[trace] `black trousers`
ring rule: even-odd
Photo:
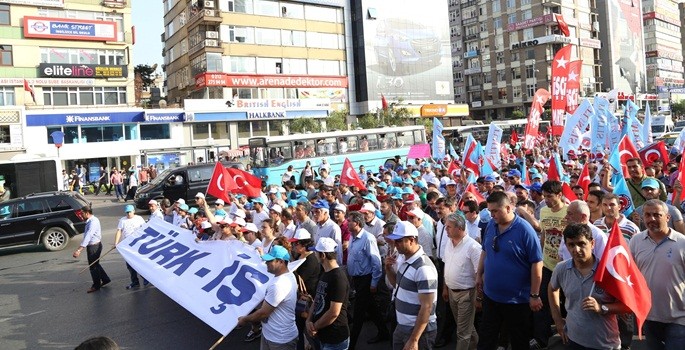
[[[366,313],[368,313],[372,321],[376,326],[378,330],[378,336],[388,338],[391,336],[382,317],[382,313],[375,301],[374,297],[370,290],[372,277],[370,274],[362,276],[352,276],[352,288],[354,288],[355,294],[353,306],[353,322],[349,349],[354,349],[362,329],[364,322]]]
[[[450,306],[449,301],[446,302],[442,297],[442,291],[445,283],[444,272],[445,265],[443,261],[439,259],[434,259],[434,260],[438,274],[438,295],[436,308],[437,324],[437,330],[436,341],[444,340],[446,342],[450,342],[453,337],[456,333],[456,325]]]
[[[509,332],[510,343],[512,350],[528,350],[529,346],[530,324],[531,310],[528,303],[518,304],[506,304],[497,302],[483,295],[483,303],[482,322],[478,331],[479,339],[477,350],[495,350],[498,346],[499,340],[499,336],[502,324],[505,324]]]
[[[99,262],[92,264],[100,257],[102,250],[102,243],[97,243],[86,247],[87,257],[89,265],[94,264],[90,268],[90,273],[93,281],[92,288],[99,289],[102,284],[108,283],[111,281]]]
[[[550,282],[552,274],[552,271],[543,267],[542,272],[542,279],[539,293],[543,306],[543,308],[537,312],[533,313],[533,336],[542,347],[546,347],[550,338],[552,335],[551,325],[554,323],[551,314],[551,310],[549,306],[548,294],[548,286]]]

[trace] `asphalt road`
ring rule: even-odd
[[[123,260],[116,250],[103,259],[102,265],[112,279],[112,283],[93,294],[85,294],[91,283],[89,272],[78,273],[87,266],[85,253],[79,260],[72,258],[71,254],[79,246],[82,235],[74,238],[65,250],[58,252],[48,252],[41,247],[23,247],[0,250],[0,349],[72,349],[82,341],[93,336],[105,335],[114,339],[124,349],[207,349],[220,337],[218,333],[181,307],[154,287],[150,286],[134,290],[126,290],[125,286],[128,282],[128,273]],[[102,221],[104,252],[112,246],[118,220],[122,215],[124,203],[117,203],[110,197],[89,195],[93,203],[94,213]],[[243,340],[248,328],[234,330],[217,349],[259,349],[259,341],[246,344]],[[390,350],[390,343],[367,345],[366,340],[374,336],[370,330],[376,328],[369,324],[360,337],[358,349]],[[556,338],[549,349],[563,349]],[[635,343],[632,349],[646,349]],[[456,344],[452,343],[444,349],[453,349]]]

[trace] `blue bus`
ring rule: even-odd
[[[249,145],[253,173],[269,185],[281,185],[283,175],[291,165],[300,173],[295,173],[296,183],[302,183],[304,177],[301,176],[307,162],[316,170],[324,157],[330,165],[332,175],[336,175],[341,173],[345,158],[349,158],[356,171],[362,165],[367,169],[377,172],[379,166],[386,165],[394,166],[394,156],[406,157],[411,145],[426,143],[425,126],[391,127],[318,133],[296,134],[284,136],[250,138]]]

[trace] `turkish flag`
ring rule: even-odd
[[[510,140],[510,144],[513,146],[515,146],[519,140],[519,136],[516,130],[512,130],[512,132]]]
[[[262,181],[255,176],[245,171],[235,168],[227,168],[227,170],[230,175],[236,186],[233,192],[243,194],[249,197],[259,197],[261,194]]]
[[[568,183],[564,182],[562,184],[562,194],[567,198],[569,202],[576,200],[578,200],[578,198]]]
[[[387,110],[389,106],[387,101],[384,95],[382,94],[381,93],[381,98],[382,108],[383,110]]]
[[[569,37],[570,33],[569,28],[563,17],[563,15],[559,14],[555,14],[555,19],[557,22],[559,29],[564,36]]]
[[[528,117],[528,122],[525,129],[524,138],[524,148],[531,149],[535,147],[535,141],[539,136],[539,126],[542,119],[542,115],[544,110],[544,106],[552,95],[546,90],[541,88],[536,90]]]
[[[618,226],[618,221],[615,221],[610,231],[607,243],[601,260],[600,261],[594,277],[596,286],[602,288],[612,296],[627,306],[636,316],[639,335],[641,337],[642,326],[651,308],[651,293],[643,276],[637,266],[631,254],[627,244]]]
[[[207,194],[223,200],[227,204],[231,202],[228,192],[233,190],[237,188],[236,184],[226,168],[218,161],[215,166],[214,170],[206,191]]]
[[[583,200],[587,199],[589,185],[591,182],[589,175],[588,163],[586,162],[579,176],[579,179],[577,184],[583,188],[584,196]]]
[[[32,87],[31,87],[26,79],[24,79],[23,82],[23,87],[25,91],[30,93],[31,96],[34,103],[36,103],[35,93]]]
[[[463,165],[467,168],[472,170],[476,176],[480,176],[480,164],[476,163],[473,158],[475,153],[478,146],[477,142],[473,141],[468,145],[466,145],[467,149],[466,153],[465,153],[463,161]]]
[[[551,75],[551,100],[552,122],[551,124],[553,136],[561,136],[564,129],[567,100],[567,84],[570,65],[569,66],[572,45],[567,45],[558,50],[554,57],[552,64]]]
[[[557,168],[557,164],[555,159],[553,155],[549,161],[549,168],[547,180],[550,181],[550,180],[561,181],[561,175],[559,169]]]
[[[448,169],[448,173],[451,178],[455,179],[457,178],[456,171],[460,170],[455,161],[452,161],[449,166]]]
[[[473,194],[476,198],[478,203],[479,204],[485,201],[485,199],[475,186],[471,183],[468,183],[470,184],[466,187],[465,192],[469,192]]]
[[[620,161],[624,177],[629,178],[630,176],[627,167],[627,160],[634,158],[641,158],[635,146],[628,136],[624,135],[619,143],[618,148]]]
[[[354,186],[361,190],[367,190],[367,189],[364,183],[360,178],[348,158],[346,158],[344,163],[340,177],[340,184],[344,184],[350,186]]]
[[[668,152],[664,141],[660,141],[645,147],[638,152],[643,163],[644,167],[651,166],[654,161],[660,160],[665,163],[669,161]]]

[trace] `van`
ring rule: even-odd
[[[670,114],[668,115],[662,114],[653,117],[651,126],[653,138],[657,138],[673,130],[675,126]]]
[[[215,164],[213,163],[202,164],[179,167],[165,170],[149,183],[137,189],[134,199],[135,204],[138,209],[148,209],[148,202],[153,199],[159,201],[166,198],[173,202],[182,197],[190,207],[195,204],[195,195],[199,192],[205,193],[214,170]],[[242,163],[221,162],[226,167],[230,167],[245,170]],[[212,196],[206,196],[206,201],[211,204],[217,199]]]

